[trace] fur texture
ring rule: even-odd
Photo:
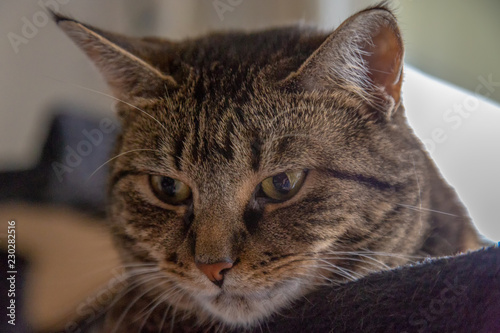
[[[400,97],[403,45],[395,18],[387,8],[380,6],[357,13],[330,34],[308,29],[293,27],[250,33],[236,32],[215,34],[176,43],[156,38],[130,38],[102,31],[56,14],[57,23],[89,56],[102,72],[119,101],[117,106],[123,129],[111,167],[109,216],[117,244],[130,275],[130,290],[117,300],[105,319],[105,331],[157,330],[177,317],[190,318],[191,325],[219,325],[230,328],[252,327],[320,285],[354,280],[371,272],[405,264],[414,256],[443,256],[480,247],[481,242],[456,194],[443,180],[419,141],[408,127]],[[278,203],[264,202],[255,196],[263,179],[297,168],[308,172],[304,184],[292,199]],[[163,175],[181,181],[192,189],[192,202],[175,207],[155,197],[148,180],[150,175]],[[197,267],[197,263],[210,264],[225,261],[235,263],[224,274],[223,285],[215,285]]]

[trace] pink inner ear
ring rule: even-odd
[[[403,47],[397,32],[392,27],[383,25],[377,33],[372,38],[373,45],[366,45],[364,50],[369,53],[363,57],[368,66],[370,78],[375,85],[384,89],[387,94],[393,98],[396,106],[400,101],[400,95],[402,80]]]

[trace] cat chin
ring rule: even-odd
[[[305,287],[296,282],[290,282],[269,290],[257,291],[253,293],[247,291],[244,295],[223,290],[215,295],[206,296],[197,295],[193,295],[197,302],[211,318],[232,328],[248,328],[253,327],[292,302],[301,296],[306,292]]]

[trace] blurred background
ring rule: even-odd
[[[108,92],[102,78],[85,56],[49,19],[44,8],[48,7],[100,28],[135,36],[154,35],[174,39],[196,36],[212,30],[241,29],[255,29],[298,23],[313,25],[325,29],[333,29],[354,12],[379,1],[358,0],[142,0],[99,1],[95,0],[41,0],[33,1],[1,0],[0,5],[0,72],[0,171],[29,169],[38,162],[43,144],[49,129],[50,115],[62,105],[70,105],[79,112],[91,114],[98,119],[113,117],[113,100],[96,92]],[[500,40],[500,2],[496,0],[397,0],[389,2],[396,11],[405,41],[407,70],[404,87],[404,98],[409,120],[448,180],[456,189],[468,208],[480,232],[495,241],[500,240],[500,220],[496,209],[500,203]],[[19,219],[27,212],[23,207],[3,207],[0,217]],[[35,322],[49,325],[42,320],[50,315],[48,309],[32,316]],[[42,214],[36,213],[25,217],[27,223]],[[61,213],[50,212],[51,221],[57,218]],[[110,242],[105,238],[100,244],[107,249]],[[100,277],[102,283],[109,276],[108,272]],[[30,228],[44,235],[43,231],[34,226]],[[95,287],[92,283],[80,296]],[[50,254],[57,255],[57,245]],[[40,300],[48,296],[41,291]],[[112,253],[110,263],[116,259]],[[86,235],[85,230],[76,234]]]

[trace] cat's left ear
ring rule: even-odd
[[[399,29],[394,15],[385,7],[377,7],[362,11],[349,18],[330,35],[323,43],[302,65],[298,70],[290,75],[280,83],[282,87],[310,91],[326,91],[336,89],[342,89],[349,92],[362,99],[369,107],[369,117],[382,116],[388,118],[396,111],[401,101],[401,91],[404,49]]]
[[[63,16],[53,13],[54,19],[58,25],[88,56],[94,63],[103,75],[115,96],[121,99],[130,101],[137,97],[151,97],[160,95],[169,89],[175,88],[177,84],[173,77],[163,73],[148,60],[151,47],[147,42],[137,38],[127,37],[104,31]]]

